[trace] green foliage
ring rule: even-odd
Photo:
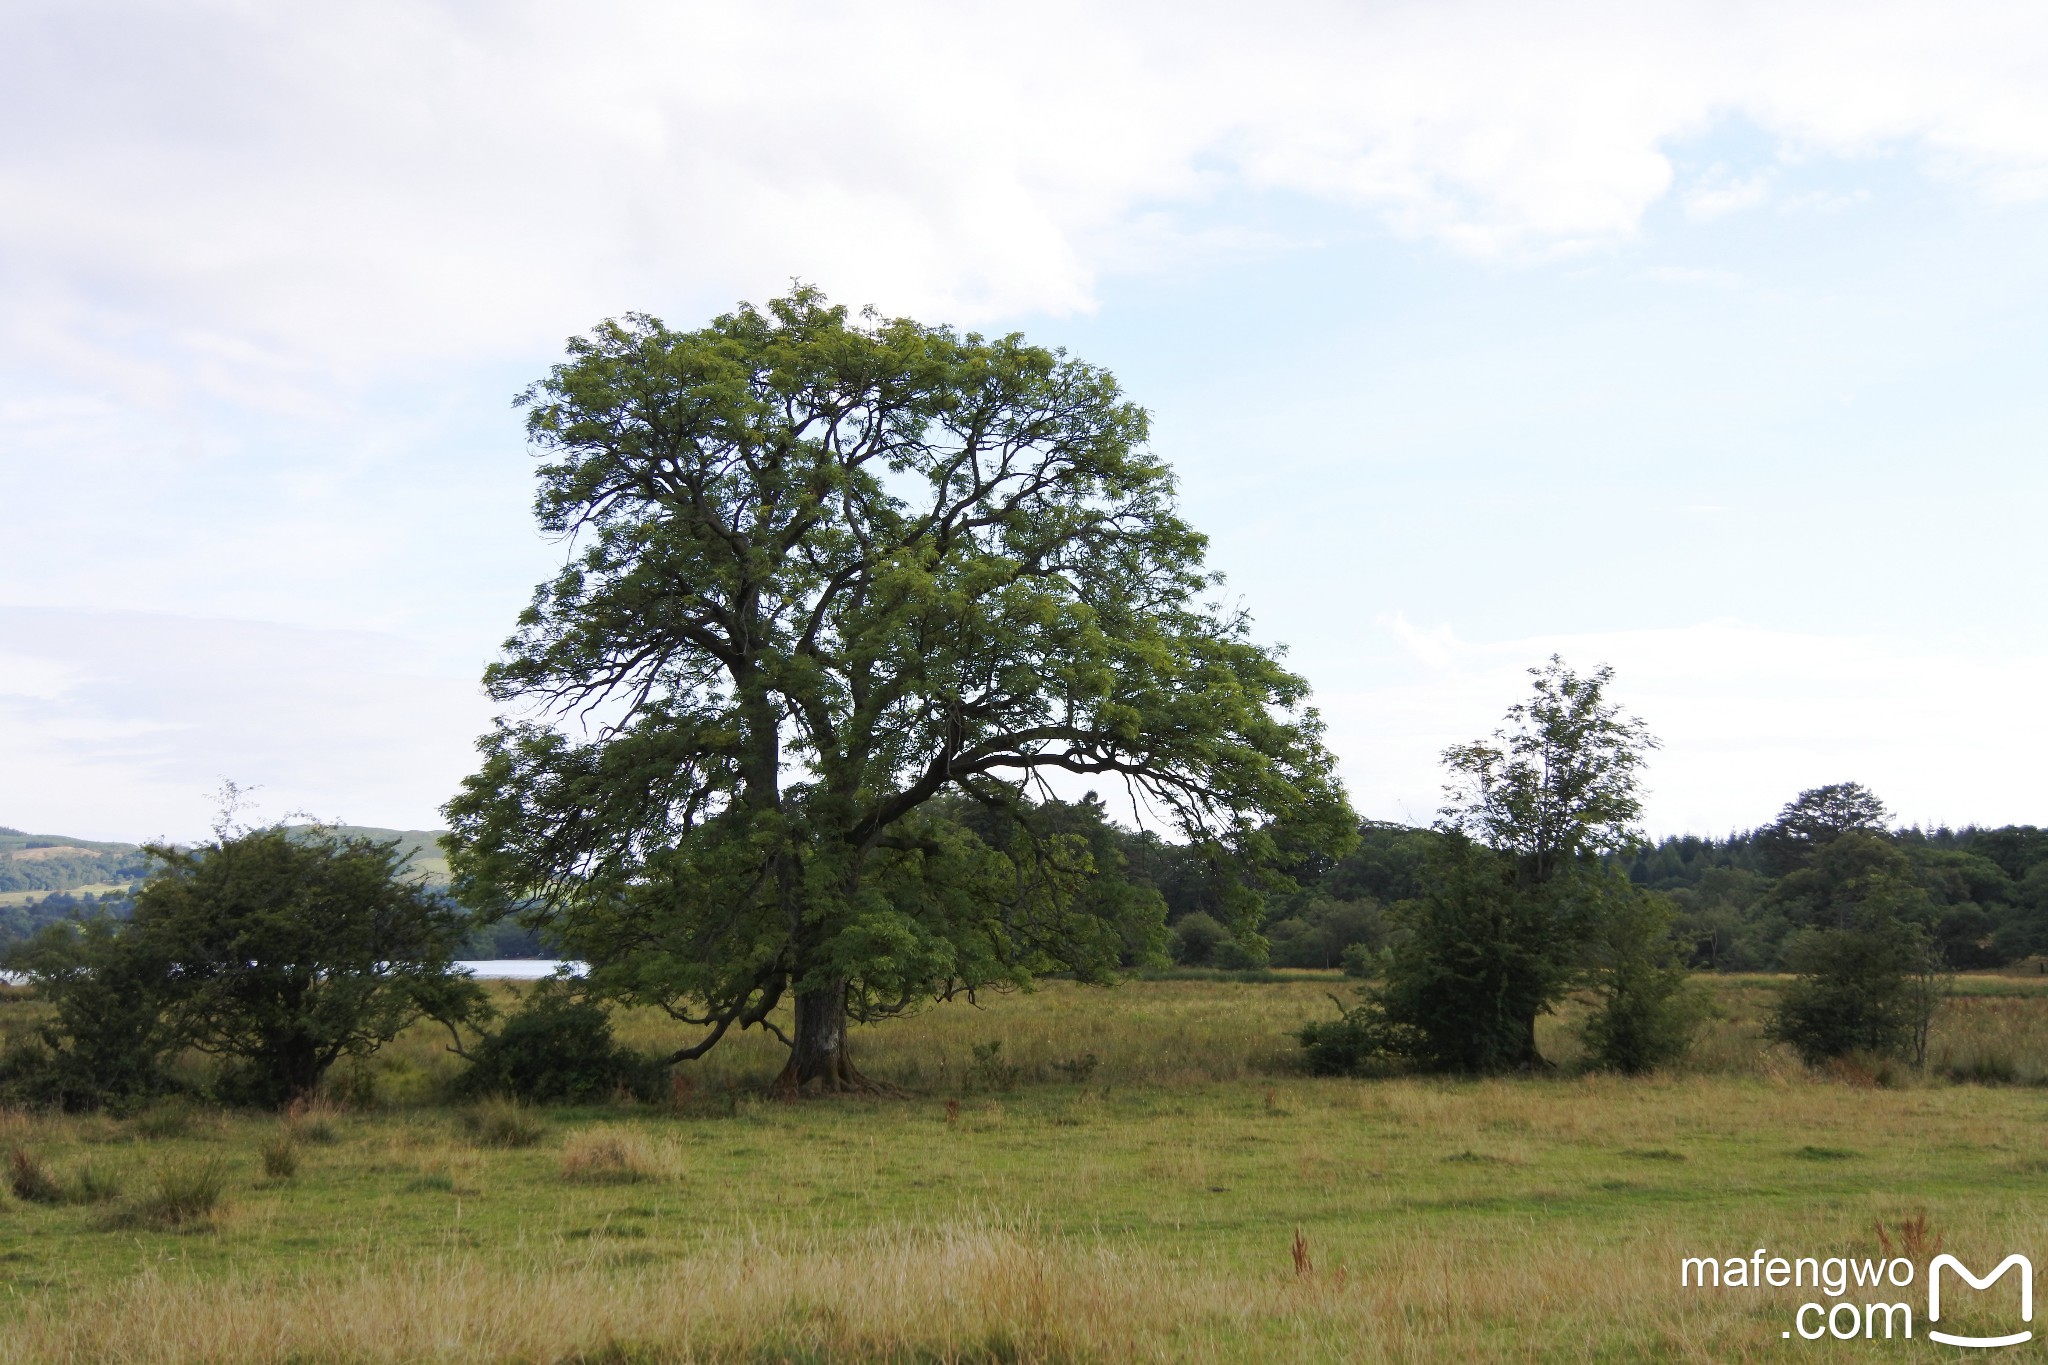
[[[1173,926],[1170,938],[1170,950],[1174,963],[1185,966],[1216,966],[1214,959],[1218,947],[1232,939],[1229,929],[1209,914],[1197,911],[1184,917]]]
[[[469,1051],[471,1065],[456,1084],[458,1093],[479,1096],[499,1095],[537,1103],[576,1102],[606,1099],[623,1090],[645,1100],[657,1097],[666,1073],[663,1063],[615,1043],[609,1013],[601,1004],[548,984],[534,990],[520,1010]]]
[[[1414,1028],[1391,1020],[1380,997],[1369,991],[1350,1007],[1333,997],[1341,1012],[1335,1020],[1311,1020],[1295,1034],[1304,1051],[1307,1068],[1317,1075],[1380,1075],[1395,1071],[1426,1050],[1426,1039]]]
[[[1692,1029],[1692,1008],[1670,933],[1670,912],[1633,889],[1605,856],[1632,847],[1640,807],[1635,774],[1653,743],[1643,725],[1604,698],[1611,670],[1580,676],[1554,658],[1532,671],[1532,699],[1509,708],[1506,725],[1489,740],[1448,749],[1443,758],[1452,776],[1439,836],[1414,848],[1417,896],[1397,902],[1390,915],[1396,930],[1383,954],[1363,944],[1345,957],[1348,971],[1384,978],[1337,1021],[1312,1024],[1300,1037],[1316,1070],[1355,1071],[1406,1059],[1432,1070],[1488,1073],[1545,1066],[1536,1042],[1536,1021],[1582,984],[1601,1000],[1589,1033],[1598,1065],[1644,1070],[1681,1053]]]
[[[1785,988],[1766,1030],[1767,1036],[1791,1045],[1810,1065],[1855,1053],[1894,1057],[1909,1056],[1924,1048],[1925,1030],[1935,1002],[1928,982],[1930,954],[1918,928],[1894,919],[1875,918],[1853,927],[1803,930],[1790,941],[1785,958],[1798,978]]]
[[[1859,783],[1847,782],[1806,790],[1786,806],[1774,822],[1757,833],[1755,840],[1765,871],[1779,876],[1807,866],[1817,851],[1846,833],[1882,834],[1891,815],[1880,799]]]
[[[1616,877],[1611,882],[1590,941],[1589,960],[1583,977],[1597,1005],[1583,1025],[1582,1037],[1588,1062],[1592,1067],[1632,1074],[1643,1073],[1677,1060],[1687,1051],[1708,1004],[1704,992],[1689,980],[1678,944],[1672,938],[1673,914],[1662,898],[1638,890]]]
[[[1284,848],[1344,846],[1352,825],[1303,682],[1252,640],[1245,617],[1205,606],[1204,540],[1174,514],[1170,471],[1143,449],[1149,421],[1105,372],[1023,342],[848,314],[805,287],[760,309],[747,306],[686,334],[641,315],[603,324],[523,398],[542,457],[540,525],[578,546],[563,574],[539,589],[486,683],[495,698],[546,713],[484,737],[482,765],[449,808],[456,886],[473,902],[548,928],[604,995],[660,1006],[706,1029],[692,1056],[796,997],[794,1081],[843,1080],[843,1021],[900,1015],[947,993],[1066,969],[1093,981],[1158,955],[1163,906],[1140,885],[1101,895],[1105,845],[1039,816],[1026,795],[1045,771],[1113,775],[1194,840],[1211,866],[1232,868],[1221,918],[1253,933]],[[609,706],[605,729],[577,739],[560,721]]]
[[[1000,1039],[986,1042],[971,1045],[972,1060],[968,1069],[969,1083],[972,1087],[1006,1092],[1014,1089],[1022,1075],[1022,1067],[1001,1057],[1002,1045]]]
[[[1586,857],[1628,849],[1640,841],[1634,823],[1642,811],[1635,775],[1656,743],[1642,722],[1604,699],[1613,671],[1604,665],[1585,677],[1575,673],[1555,654],[1544,666],[1530,669],[1533,698],[1508,708],[1506,725],[1489,740],[1449,748],[1442,758],[1452,777],[1441,822],[1513,859],[1519,879],[1534,886],[1571,872]]]
[[[1561,1001],[1574,984],[1583,946],[1597,910],[1594,873],[1529,884],[1518,875],[1518,859],[1457,838],[1438,846],[1428,893],[1405,906],[1377,999],[1389,1020],[1411,1032],[1414,1058],[1428,1069],[1486,1073],[1542,1065],[1535,1043],[1535,1019]]]
[[[0,1060],[0,1100],[19,1105],[75,1111],[105,1107],[130,1108],[172,1088],[164,1066],[180,1040],[162,1017],[162,990],[168,974],[166,963],[128,927],[103,918],[76,924],[53,925],[0,956],[0,967],[27,977],[54,1016],[30,1036],[16,1040]]]
[[[394,845],[282,826],[230,832],[224,825],[212,842],[193,849],[151,846],[158,868],[138,896],[132,920],[54,927],[6,954],[6,967],[26,975],[57,1016],[33,1049],[16,1053],[0,1069],[0,1083],[12,1094],[75,1108],[130,1101],[164,1089],[163,1058],[174,1049],[188,1046],[225,1059],[220,1089],[226,1097],[274,1105],[313,1089],[337,1059],[368,1054],[422,1016],[454,1025],[477,1018],[484,997],[474,982],[452,971],[452,955],[467,926],[462,910],[399,874],[405,860]]]

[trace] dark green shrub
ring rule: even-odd
[[[1598,1003],[1581,1030],[1589,1066],[1636,1075],[1677,1060],[1690,1046],[1692,1037],[1708,1006],[1703,993],[1690,981],[1671,933],[1673,915],[1661,899],[1617,883],[1592,940],[1588,979]]]
[[[1804,931],[1787,942],[1786,963],[1799,976],[1783,990],[1765,1035],[1791,1045],[1809,1065],[1856,1053],[1895,1057],[1908,1056],[1924,1043],[1926,1020],[1934,1001],[1924,978],[1929,955],[1918,929],[1897,921],[1880,921],[1853,928]]]
[[[1324,1075],[1376,1075],[1397,1070],[1421,1051],[1421,1040],[1413,1028],[1392,1021],[1378,997],[1368,994],[1351,1008],[1336,1000],[1342,1013],[1336,1019],[1307,1022],[1296,1036],[1303,1048],[1309,1071]]]
[[[1213,959],[1218,946],[1231,940],[1230,932],[1221,922],[1204,912],[1196,911],[1184,916],[1171,927],[1169,938],[1169,951],[1175,963],[1186,966],[1215,966]]]
[[[666,1069],[663,1063],[615,1044],[608,1012],[600,1005],[544,985],[532,994],[522,1008],[470,1052],[471,1067],[457,1081],[458,1092],[467,1095],[505,1095],[537,1103],[584,1102],[608,1098],[622,1090],[646,1101],[662,1094]]]

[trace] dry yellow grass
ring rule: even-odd
[[[682,1171],[682,1161],[673,1143],[657,1143],[638,1131],[620,1126],[604,1126],[573,1133],[564,1140],[560,1157],[560,1171],[563,1179],[588,1183],[612,1184],[676,1178]]]
[[[1055,1361],[1759,1360],[1779,1355],[1799,1294],[1714,1295],[1676,1290],[1671,1269],[1693,1246],[1648,1230],[1603,1247],[1541,1234],[1491,1242],[1409,1235],[1336,1264],[1310,1239],[1311,1272],[1297,1275],[1282,1243],[1268,1271],[1232,1274],[1107,1239],[1053,1239],[1029,1226],[988,1221],[918,1230],[879,1229],[839,1240],[804,1234],[735,1234],[678,1259],[634,1265],[630,1243],[545,1267],[512,1270],[460,1254],[281,1280],[237,1275],[201,1283],[157,1270],[61,1305],[30,1304],[0,1339],[0,1362],[339,1362],[864,1360]],[[1799,1342],[1800,1360],[1868,1360],[1871,1345]],[[1932,1358],[1898,1341],[1887,1358]],[[1988,1226],[1969,1240],[1997,1240],[2013,1230]]]

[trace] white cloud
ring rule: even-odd
[[[1424,632],[1396,614],[1379,624],[1412,665],[1380,686],[1321,697],[1359,809],[1382,818],[1428,819],[1441,783],[1436,761],[1444,747],[1488,734],[1528,688],[1526,669],[1555,653],[1583,672],[1606,662],[1616,670],[1611,696],[1648,721],[1663,745],[1647,769],[1648,825],[1656,833],[1715,833],[1762,824],[1800,790],[1836,781],[1859,780],[1893,801],[1902,820],[1925,824],[2045,822],[2036,775],[2048,761],[2048,743],[2035,718],[2048,682],[2048,658],[1965,658],[1887,640],[1765,630],[1730,620],[1669,628],[1468,643],[1444,625]]]
[[[737,4],[431,5],[378,0],[313,7],[131,3],[17,5],[0,24],[0,244],[15,353],[90,370],[143,396],[190,381],[247,401],[303,401],[336,371],[547,343],[603,314],[659,302],[689,315],[804,274],[848,299],[966,319],[1090,308],[1100,271],[1216,239],[1204,208],[1228,192],[1280,191],[1348,204],[1398,230],[1485,253],[1568,249],[1622,239],[1673,182],[1669,143],[1739,116],[1799,154],[1915,151],[1935,170],[2004,197],[2048,194],[2048,13],[2030,4],[1615,4],[1173,5]],[[1687,192],[1709,212],[1762,192],[1753,179]]]
[[[408,641],[366,632],[311,631],[267,624],[136,613],[97,613],[0,608],[0,632],[11,652],[0,660],[0,823],[92,838],[191,837],[206,828],[211,793],[223,777],[260,790],[261,813],[273,817],[295,810],[371,824],[437,825],[437,809],[475,762],[471,743],[488,725],[490,710],[473,677],[434,670]]]

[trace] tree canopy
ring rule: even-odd
[[[458,890],[499,913],[518,906],[592,966],[593,989],[658,1005],[705,1032],[675,1057],[699,1056],[735,1025],[783,1032],[771,1014],[793,996],[790,1085],[858,1084],[844,1051],[845,1020],[903,1012],[934,996],[1063,968],[1097,980],[1162,936],[1157,898],[1083,896],[1102,851],[1046,815],[1053,773],[1109,782],[1236,876],[1236,912],[1253,916],[1261,868],[1282,844],[1341,847],[1354,829],[1304,683],[1252,637],[1245,613],[1211,605],[1204,539],[1175,514],[1170,470],[1147,450],[1148,419],[1105,371],[1023,341],[847,312],[801,286],[762,309],[746,305],[690,333],[638,314],[601,325],[522,398],[541,465],[538,522],[573,546],[563,572],[539,589],[486,682],[494,698],[530,708],[482,739],[483,764],[450,807]]]

